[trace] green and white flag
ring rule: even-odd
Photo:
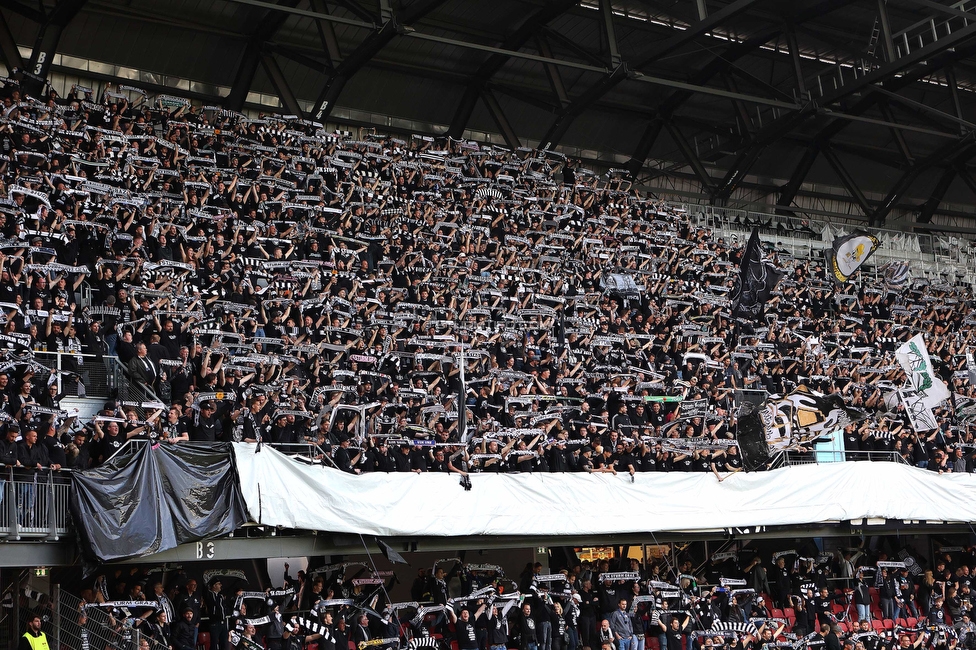
[[[932,410],[951,396],[945,383],[935,375],[922,334],[918,334],[898,348],[895,355],[898,362],[905,372],[908,379],[907,385],[898,391],[914,430],[918,432],[931,430],[939,426]]]
[[[898,362],[906,373],[910,385],[914,390],[919,399],[923,399],[929,408],[934,408],[949,398],[950,393],[945,383],[935,375],[922,333],[918,334],[898,348],[895,355]]]

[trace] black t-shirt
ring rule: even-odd
[[[220,420],[215,417],[207,418],[201,416],[191,435],[191,440],[195,442],[215,442],[222,440],[223,428]]]
[[[521,644],[524,649],[528,644],[537,642],[536,621],[530,616],[521,615],[520,618],[520,626]]]
[[[636,464],[632,455],[625,452],[616,459],[615,468],[617,472],[629,472],[629,467],[634,467],[636,472]]]
[[[104,430],[104,435],[101,441],[101,453],[104,458],[108,458],[124,445],[127,440],[126,432],[120,427],[117,434],[113,436],[106,430]]]
[[[472,620],[465,622],[459,617],[456,623],[456,636],[460,650],[475,650],[479,647],[478,644],[475,627]]]
[[[56,436],[49,436],[45,435],[41,440],[47,450],[51,464],[56,464],[62,466],[66,466],[66,459],[64,446],[61,443]]]

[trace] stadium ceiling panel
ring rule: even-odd
[[[667,175],[697,184],[699,196],[719,204],[733,203],[745,188],[757,188],[787,213],[813,184],[843,188],[854,214],[878,226],[894,211],[915,213],[922,223],[952,213],[951,204],[976,202],[972,138],[976,123],[976,2],[953,0],[476,0],[112,0],[10,0],[1,5],[0,53],[6,65],[50,66],[55,53],[135,70],[138,76],[87,71],[101,81],[151,84],[167,76],[190,80],[196,98],[237,108],[251,104],[252,92],[279,97],[283,110],[325,120],[336,112],[428,125],[436,132],[461,138],[467,132],[500,133],[509,144],[557,145],[600,153],[644,182]],[[54,69],[78,75],[63,59]],[[22,58],[13,43],[31,53]]]

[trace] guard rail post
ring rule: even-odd
[[[48,489],[49,497],[47,511],[48,509],[48,515],[47,519],[48,529],[47,541],[59,541],[59,536],[57,530],[57,516],[58,508],[60,504],[56,497],[56,487],[54,481],[53,470],[48,467]],[[60,644],[56,647],[60,648]]]
[[[17,496],[17,490],[15,485],[13,467],[8,467],[9,477],[6,488],[7,492],[6,499],[9,529],[9,539],[17,541],[21,539],[18,513]]]

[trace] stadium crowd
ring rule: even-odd
[[[737,471],[742,465],[736,441],[736,391],[786,394],[799,385],[841,397],[872,416],[845,430],[845,448],[944,472],[973,471],[972,396],[964,355],[973,338],[972,288],[917,279],[894,287],[862,275],[842,287],[827,279],[821,259],[796,259],[774,249],[769,258],[786,273],[758,323],[734,322],[728,308],[745,242],[715,236],[681,209],[642,195],[617,173],[597,175],[559,153],[486,146],[444,138],[364,135],[360,141],[304,119],[269,114],[258,118],[123,86],[96,95],[78,86],[67,97],[28,98],[11,79],[3,81],[0,129],[0,302],[4,356],[0,378],[0,464],[90,468],[133,438],[169,444],[232,440],[319,447],[312,455],[348,472],[564,472]],[[892,352],[919,331],[954,397],[937,413],[940,428],[916,433],[901,407],[884,399],[905,378]],[[58,408],[65,393],[84,395],[94,373],[113,354],[124,364],[132,382],[150,389],[145,401],[113,401],[91,422],[80,422]],[[32,354],[46,351],[71,355],[49,382]],[[456,401],[465,386],[463,416]]]
[[[717,553],[697,569],[687,554],[645,565],[632,559],[573,562],[570,568],[544,576],[542,564],[529,564],[518,578],[508,578],[496,564],[466,564],[454,558],[420,569],[410,589],[411,601],[395,603],[388,598],[396,579],[394,572],[374,572],[365,563],[345,562],[290,576],[287,563],[281,587],[252,592],[242,571],[207,569],[200,578],[178,569],[157,566],[116,568],[97,576],[81,593],[81,622],[93,635],[99,625],[129,635],[135,629],[155,647],[177,650],[247,650],[268,649],[363,650],[367,648],[451,648],[455,650],[582,650],[696,650],[801,649],[892,650],[896,648],[976,648],[976,626],[971,620],[974,554],[972,547],[946,547],[922,566],[903,548],[894,555],[854,547],[823,553],[811,546],[765,554],[748,551]]]

